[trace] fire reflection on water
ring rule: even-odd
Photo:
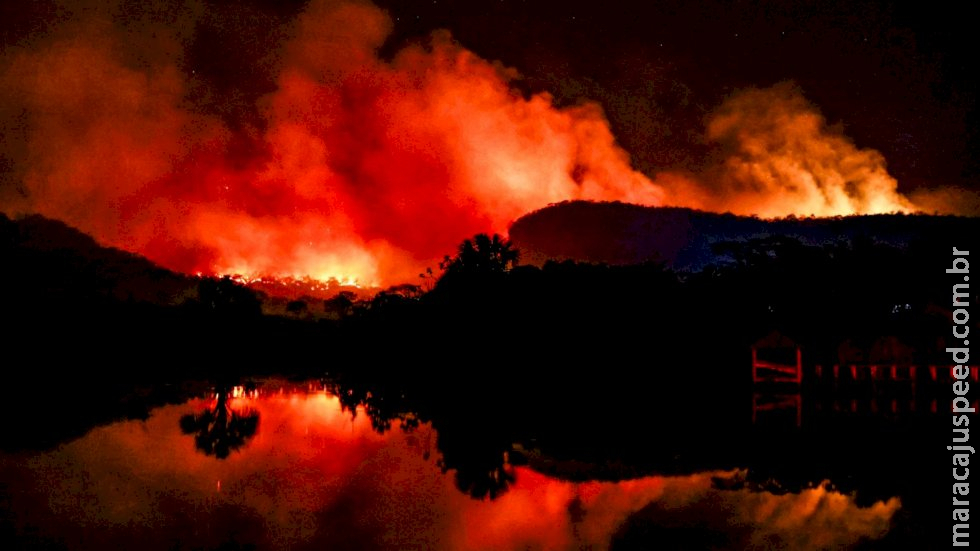
[[[544,475],[524,466],[507,466],[513,480],[496,499],[474,499],[457,490],[452,474],[441,470],[434,429],[427,423],[395,421],[383,434],[374,429],[362,406],[353,416],[321,386],[260,392],[239,387],[229,390],[226,403],[230,412],[252,411],[261,420],[252,436],[222,459],[201,452],[194,438],[181,433],[181,418],[215,408],[220,396],[159,408],[145,421],[126,421],[95,429],[82,438],[44,454],[0,455],[0,485],[9,491],[12,523],[18,538],[33,543],[55,543],[71,549],[126,548],[213,548],[230,544],[275,548],[321,547],[325,544],[362,549],[602,549],[635,535],[708,539],[689,542],[697,548],[719,541],[727,548],[762,548],[777,542],[782,549],[847,548],[862,539],[883,537],[900,505],[897,497],[865,507],[824,485],[781,495],[717,482],[739,478],[737,472],[717,471],[680,476],[652,476],[616,482],[570,482]]]

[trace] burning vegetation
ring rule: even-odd
[[[158,1],[135,11],[121,5],[70,7],[0,55],[0,131],[4,136],[0,209],[10,214],[38,213],[67,222],[106,244],[143,255],[162,266],[185,273],[235,274],[253,281],[270,277],[368,287],[409,282],[465,237],[484,232],[506,234],[509,224],[521,215],[566,200],[620,201],[645,205],[672,205],[763,216],[863,214],[927,209],[951,212],[964,208],[959,194],[948,189],[914,199],[901,195],[879,152],[860,148],[825,120],[792,83],[735,92],[708,117],[704,141],[715,149],[698,170],[639,173],[617,143],[598,103],[558,107],[547,92],[519,92],[517,71],[479,57],[442,30],[385,58],[378,54],[394,24],[386,12],[366,2],[315,0],[294,17],[281,16],[255,35],[247,67],[230,66],[221,85],[201,78],[193,69],[198,25],[214,7]],[[247,22],[246,11],[224,19]]]

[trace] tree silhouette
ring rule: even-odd
[[[309,312],[307,303],[302,300],[292,300],[287,303],[286,308],[286,313],[298,317],[302,317],[307,316]]]
[[[210,277],[201,279],[198,285],[199,300],[205,310],[219,316],[248,318],[261,316],[261,303],[256,293],[252,290],[235,282],[231,277],[226,275],[219,279],[215,279]]]
[[[516,479],[513,470],[507,462],[505,453],[497,449],[490,449],[480,450],[465,457],[455,457],[451,460],[446,460],[445,451],[441,450],[444,458],[439,463],[444,474],[450,470],[455,470],[454,478],[457,489],[472,498],[480,500],[487,499],[493,500],[505,493]]]
[[[179,423],[182,432],[187,435],[195,434],[195,447],[206,455],[212,455],[219,459],[226,459],[232,450],[240,448],[255,434],[258,427],[259,413],[253,410],[234,411],[228,403],[228,389],[218,389],[215,407],[198,414],[189,414],[182,417]]]
[[[352,314],[354,310],[354,306],[356,298],[356,294],[350,291],[341,291],[335,296],[324,301],[324,310],[327,314],[331,314],[339,318],[343,318]]]
[[[439,266],[448,274],[474,274],[503,273],[508,271],[517,264],[519,257],[518,251],[511,248],[510,242],[497,234],[490,236],[486,234],[479,234],[470,239],[464,240],[459,247],[456,255],[452,257],[446,256]]]

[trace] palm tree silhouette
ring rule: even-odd
[[[182,434],[195,434],[195,447],[206,455],[212,455],[219,459],[226,459],[232,450],[240,449],[257,431],[259,416],[257,411],[249,409],[238,411],[232,409],[228,402],[229,391],[226,387],[217,390],[217,399],[214,407],[198,414],[186,414],[179,421]]]

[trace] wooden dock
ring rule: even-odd
[[[913,365],[891,364],[857,364],[825,366],[818,364],[813,367],[813,382],[831,386],[866,383],[874,384],[907,384],[914,393],[916,386],[926,385],[930,386],[951,385],[955,380],[954,373],[955,365]],[[976,383],[980,380],[980,369],[976,366],[969,366],[969,374],[966,380]]]
[[[802,384],[803,372],[802,355],[801,348],[793,341],[776,332],[774,332],[751,347],[752,361],[752,373],[753,383],[789,383],[797,385]]]
[[[898,416],[923,413],[938,414],[951,409],[953,405],[946,397],[956,379],[953,365],[884,363],[817,364],[808,366],[804,365],[800,348],[787,339],[769,337],[766,347],[752,346],[752,380],[754,388],[752,402],[752,423],[757,424],[762,416],[773,419],[782,418],[799,427],[802,423],[804,394],[811,413],[824,413]],[[980,385],[980,367],[971,364],[965,381]],[[980,409],[979,400],[971,399],[971,407]]]

